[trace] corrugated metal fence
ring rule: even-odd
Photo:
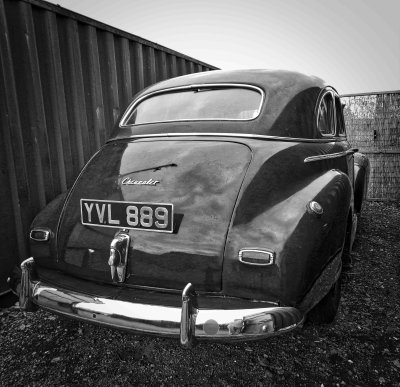
[[[83,165],[108,137],[115,121],[138,91],[155,82],[178,75],[215,69],[214,67],[161,46],[40,0],[0,0],[0,123],[1,127],[0,148],[0,294],[5,288],[5,279],[12,266],[28,255],[27,234],[32,219],[47,203],[70,186]]]
[[[341,96],[346,105],[344,111],[348,138],[353,146],[357,147],[368,156],[371,166],[370,180],[367,197],[372,200],[395,201],[400,201],[400,91],[391,92]]]

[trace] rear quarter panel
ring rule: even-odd
[[[280,302],[287,305],[297,305],[311,287],[326,265],[343,246],[348,215],[352,207],[352,184],[348,176],[346,157],[331,159],[309,163],[303,163],[305,158],[313,155],[339,152],[343,150],[343,145],[339,143],[298,143],[262,142],[252,144],[253,161],[244,181],[227,238],[224,261],[223,280],[223,290],[227,295]],[[269,266],[252,266],[241,263],[238,259],[238,253],[241,248],[262,248],[275,252],[275,263]],[[307,203],[314,200],[321,204],[324,210],[323,215],[319,217],[307,211]]]

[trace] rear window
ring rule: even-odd
[[[123,119],[121,125],[125,126],[159,122],[197,120],[250,120],[256,118],[260,111],[262,100],[262,95],[261,91],[255,88],[247,87],[192,87],[189,89],[181,89],[155,94],[143,100],[134,106]]]

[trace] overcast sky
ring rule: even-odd
[[[380,91],[400,90],[400,0],[196,0],[51,0],[51,2],[185,54],[223,69],[254,68],[274,68],[295,70],[319,76],[335,87],[341,94]]]

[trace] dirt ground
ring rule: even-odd
[[[309,324],[289,334],[262,341],[233,344],[219,344],[203,342],[190,351],[181,348],[176,340],[136,336],[61,318],[42,311],[35,313],[22,313],[16,306],[0,310],[0,384],[6,386],[63,386],[80,385],[97,386],[162,385],[282,386],[400,386],[400,205],[371,202],[366,204],[360,220],[358,234],[353,253],[354,265],[343,277],[341,306],[336,320],[333,324],[316,326]]]

